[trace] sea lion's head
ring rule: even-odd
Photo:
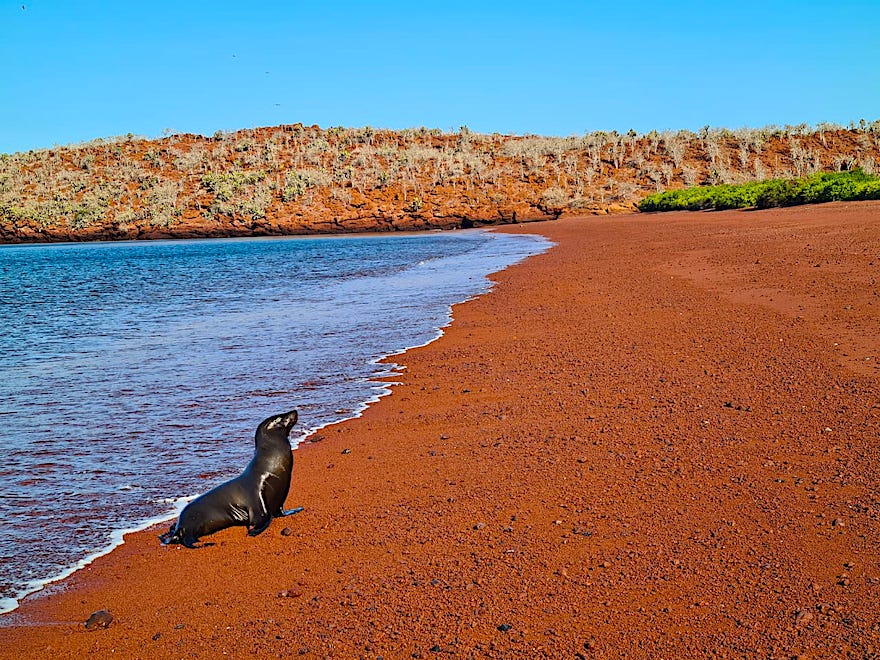
[[[262,439],[280,440],[288,443],[288,435],[299,418],[296,409],[282,414],[273,416],[266,419],[258,425],[254,439],[258,442]]]

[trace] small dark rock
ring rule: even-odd
[[[293,532],[293,531],[290,527],[286,527],[281,530],[280,534],[283,536],[290,536]]]
[[[175,631],[176,630],[180,630],[185,628],[185,624],[181,623],[174,626]]]
[[[483,522],[478,522],[480,523],[476,523],[473,527],[474,530],[481,530],[485,528],[486,524]]]
[[[430,648],[430,652],[438,653],[442,652],[442,647],[439,645],[435,645]]]
[[[158,632],[154,634],[151,639],[154,641],[156,641],[160,639],[162,635],[161,636],[161,632]]]
[[[341,453],[344,455],[347,455],[351,453],[351,449],[349,448],[345,448],[347,449],[343,449]]]
[[[503,623],[497,627],[497,631],[498,630],[502,632],[506,632],[512,629],[512,625],[505,623]]]
[[[112,614],[109,611],[101,609],[103,610],[98,610],[92,613],[84,624],[86,629],[90,630],[103,629],[107,628],[113,620]]]

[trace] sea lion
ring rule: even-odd
[[[255,434],[255,451],[252,459],[241,475],[220,485],[190,502],[167,532],[159,536],[163,544],[180,544],[193,549],[200,538],[231,526],[248,526],[248,535],[256,536],[268,528],[273,517],[279,517],[299,512],[301,508],[288,511],[282,509],[289,490],[293,461],[288,435],[299,417],[296,410],[270,417],[259,424]]]

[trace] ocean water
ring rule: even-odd
[[[251,458],[255,426],[268,415],[296,408],[301,416],[291,440],[301,439],[308,431],[356,414],[388,389],[373,379],[392,372],[395,365],[379,365],[376,360],[434,340],[449,321],[451,305],[489,290],[487,275],[549,247],[542,237],[467,232],[402,235],[0,246],[0,612],[13,610],[22,596],[70,573],[121,542],[122,534],[174,516],[188,499],[239,473]]]

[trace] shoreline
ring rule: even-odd
[[[359,418],[367,408],[389,394],[396,381],[388,380],[396,377],[404,366],[395,363],[390,360],[409,351],[426,346],[443,336],[445,329],[453,322],[452,309],[454,305],[483,295],[491,290],[493,283],[490,278],[495,271],[484,274],[482,290],[465,299],[447,306],[443,322],[428,339],[419,343],[409,344],[378,357],[369,358],[365,365],[374,371],[363,380],[364,398],[346,413],[326,422],[297,431],[296,438],[291,438],[292,451],[296,449],[326,427]],[[14,613],[25,598],[38,597],[41,591],[66,579],[122,545],[126,535],[164,526],[170,521],[176,519],[183,507],[198,496],[198,493],[182,495],[164,503],[173,506],[169,511],[138,520],[129,526],[112,528],[106,544],[90,551],[84,556],[70,564],[59,568],[57,573],[44,578],[30,580],[15,596],[0,599],[0,627],[3,615]],[[286,236],[272,237],[241,237],[200,239],[211,241],[265,240],[304,239],[308,240],[360,238],[367,239],[376,236],[372,233],[352,236],[331,234],[295,237]],[[441,230],[429,231],[397,232],[392,237],[401,239],[429,235]],[[458,233],[488,233],[486,229],[464,229]],[[82,245],[76,242],[32,245],[41,246]],[[97,247],[103,243],[115,245],[119,242],[98,242],[93,242]],[[548,246],[543,248],[535,241],[536,250],[546,250]],[[156,243],[171,242],[176,239],[169,239]],[[138,241],[127,241],[134,245]],[[420,341],[415,336],[412,341]],[[11,247],[22,247],[18,244]]]
[[[159,547],[151,530],[138,533],[48,594],[25,599],[11,624],[0,626],[0,657],[118,653],[131,657],[214,656],[224,652],[352,657],[427,657],[440,652],[491,657],[701,655],[713,651],[746,656],[861,653],[880,644],[875,603],[880,594],[877,507],[878,347],[876,285],[867,285],[880,258],[875,230],[880,204],[867,202],[767,211],[568,219],[500,230],[544,235],[557,246],[494,275],[490,292],[453,307],[453,322],[438,340],[407,352],[396,386],[358,417],[326,427],[325,440],[297,452],[289,505],[307,507],[294,521],[278,520],[258,539],[245,539],[238,528],[219,533],[199,552]],[[91,612],[104,607],[117,618],[107,631],[87,632],[81,626]]]

